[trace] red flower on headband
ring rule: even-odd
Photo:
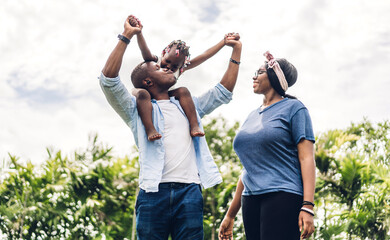
[[[274,59],[273,55],[269,53],[271,52],[267,51],[263,54],[267,59],[269,61],[270,61]]]
[[[272,54],[268,51],[266,51],[263,55],[265,56],[268,61],[268,68],[273,68],[276,62],[276,61]]]

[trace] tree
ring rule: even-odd
[[[317,204],[324,217],[319,219],[317,228],[320,233],[315,235],[320,239],[334,239],[338,236],[350,239],[389,239],[390,229],[389,221],[390,217],[390,192],[388,164],[389,163],[390,129],[388,121],[374,125],[365,119],[361,123],[353,124],[345,130],[332,130],[320,135],[317,140],[316,147],[316,161],[318,173],[316,192]]]
[[[99,143],[96,135],[91,137],[89,145],[85,150],[75,152],[71,158],[63,156],[62,152],[48,149],[48,159],[39,167],[27,162],[23,164],[17,157],[9,155],[10,171],[1,170],[0,195],[0,236],[10,239],[135,239],[134,209],[138,186],[138,158],[135,150],[132,157],[113,157],[112,148]],[[337,129],[328,131],[317,136],[315,159],[317,167],[316,203],[317,225],[313,239],[365,239],[390,240],[390,234],[390,125],[388,121],[376,124],[364,120],[343,130]],[[223,177],[223,183],[203,191],[204,201],[204,223],[205,239],[216,240],[219,225],[232,199],[242,167],[233,149],[232,144],[239,125],[236,121],[231,127],[224,118],[205,119],[209,123],[204,126],[208,144]],[[242,221],[238,215],[234,228],[234,239],[245,239]]]
[[[52,150],[48,150],[49,158],[40,168],[29,163],[21,165],[16,157],[10,156],[12,164],[11,168],[15,170],[0,186],[0,230],[10,239],[89,239],[93,238],[100,239],[103,235],[107,239],[122,239],[131,237],[132,224],[136,190],[138,185],[137,179],[138,175],[137,159],[121,158],[114,159],[111,155],[111,149],[97,143],[97,136],[91,137],[90,146],[82,153],[75,152],[73,161],[63,157],[60,150],[54,154]]]
[[[126,157],[120,158],[111,155],[112,148],[97,142],[97,136],[93,136],[87,149],[74,153],[72,158],[64,157],[60,151],[48,150],[48,158],[42,166],[35,166],[30,163],[24,164],[17,158],[10,155],[12,171],[0,186],[0,230],[10,239],[48,239],[52,238],[75,239],[101,239],[104,235],[104,239],[135,239],[134,209],[138,186],[138,159],[136,151],[133,158]],[[238,159],[233,150],[232,142],[239,123],[229,127],[223,118],[209,120],[210,124],[205,125],[206,135],[210,148],[223,175],[224,182],[213,188],[204,191],[205,221],[205,239],[214,239],[220,222],[231,199],[241,169]],[[238,236],[242,231],[242,224],[237,223],[237,232]]]
[[[242,168],[239,160],[233,149],[233,141],[240,123],[236,122],[232,126],[228,126],[227,120],[221,117],[209,119],[209,122],[204,127],[206,139],[208,143],[211,152],[219,168],[223,178],[223,182],[209,189],[203,190],[204,204],[204,223],[205,239],[217,239],[219,226],[226,212],[235,191],[237,182]],[[243,235],[243,225],[239,218],[235,225],[235,239],[242,239]]]

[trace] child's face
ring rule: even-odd
[[[185,55],[181,53],[180,52],[178,57],[176,54],[176,46],[173,46],[169,52],[163,56],[162,55],[161,63],[161,67],[170,69],[173,72],[175,72],[180,69],[183,65],[185,61]]]

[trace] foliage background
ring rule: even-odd
[[[89,147],[81,151],[77,151],[71,156],[64,156],[60,150],[47,149],[48,158],[40,167],[24,161],[11,154],[0,163],[0,239],[136,239],[134,209],[135,201],[138,190],[138,162],[137,149],[133,150],[131,156],[119,157],[111,155],[112,148],[98,141],[97,134],[89,137]],[[311,239],[390,239],[390,173],[389,168],[390,150],[390,123],[386,121],[375,124],[365,119],[359,123],[352,123],[348,128],[331,130],[317,135],[315,157],[317,168],[316,203],[316,230]],[[241,172],[241,165],[231,146],[239,125],[237,122],[229,126],[224,118],[207,119],[205,127],[207,141],[224,178],[223,183],[203,191],[204,201],[204,219],[205,239],[216,240],[219,225],[234,194],[236,183]],[[234,233],[236,239],[245,239],[240,213],[236,219]]]

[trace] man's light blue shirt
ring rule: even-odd
[[[162,139],[152,141],[148,141],[144,126],[137,111],[136,100],[135,96],[131,95],[121,81],[119,76],[115,78],[109,78],[101,74],[100,78],[100,85],[109,103],[131,129],[135,139],[136,144],[139,150],[139,160],[140,166],[139,181],[140,187],[147,192],[157,192],[159,183],[161,181],[164,163],[165,150]],[[197,166],[202,186],[206,189],[222,182],[222,177],[208,147],[205,137],[194,137],[193,139],[196,155]],[[199,97],[193,97],[198,119],[200,126],[203,130],[200,119],[214,110],[221,105],[229,103],[232,98],[232,93],[219,83],[214,87]],[[156,129],[159,133],[163,133],[164,127],[164,117],[157,102],[153,98],[152,102],[153,110],[153,122]],[[170,101],[175,104],[183,114],[185,114],[178,101],[174,97],[170,97]]]

